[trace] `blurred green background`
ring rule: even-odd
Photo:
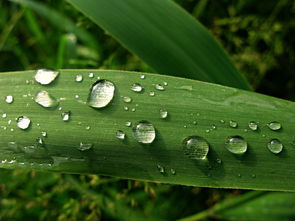
[[[231,198],[245,192],[240,190],[222,190],[150,183],[137,181],[124,180],[94,175],[79,175],[59,174],[30,171],[0,169],[0,220],[173,220],[193,214],[209,208],[224,199]],[[0,0],[0,72],[33,69],[44,67],[57,69],[62,68],[89,68],[112,69],[149,72],[155,72],[136,57],[127,51],[110,36],[71,6],[64,1],[42,0],[48,11],[42,12],[25,8],[6,0]],[[177,0],[176,2],[204,24],[226,49],[242,74],[246,77],[256,92],[295,101],[295,37],[295,1],[285,0],[262,0],[258,1],[250,0],[221,0],[217,1],[201,0]]]

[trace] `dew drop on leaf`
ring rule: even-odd
[[[46,69],[38,69],[36,72],[35,76],[35,80],[42,85],[47,85],[51,83],[56,79],[59,74],[59,72],[54,70]]]
[[[31,121],[28,117],[24,116],[20,116],[22,117],[18,117],[17,120],[17,126],[21,129],[25,130],[25,129],[29,128]]]
[[[125,121],[125,126],[129,127],[133,124],[129,121],[127,121],[126,123]]]
[[[65,121],[69,121],[70,119],[71,112],[69,111],[67,112],[63,112],[61,115],[62,120]]]
[[[152,91],[150,92],[149,93],[150,96],[155,96],[155,92]]]
[[[162,166],[158,164],[157,167],[158,171],[162,174],[166,173],[165,172],[165,168]]]
[[[247,150],[247,143],[244,139],[243,137],[237,136],[230,136],[232,137],[228,137],[225,143],[225,145],[226,149],[232,153],[237,154],[242,154],[246,152]]]
[[[94,77],[94,73],[92,72],[91,71],[88,75],[89,78],[93,78]]]
[[[239,125],[238,124],[236,121],[230,120],[229,123],[230,127],[235,128]]]
[[[131,87],[131,90],[135,92],[142,92],[143,91],[143,87],[138,83],[134,83]]]
[[[132,98],[128,97],[129,96],[125,96],[124,95],[123,100],[125,103],[129,103],[132,102]]]
[[[41,136],[46,137],[47,137],[47,132],[46,131],[42,131],[41,134]]]
[[[141,74],[140,77],[141,79],[145,79],[145,75],[143,74]]]
[[[13,103],[14,99],[13,96],[9,95],[8,96],[7,95],[5,99],[6,103],[10,104]]]
[[[87,101],[88,105],[94,108],[102,108],[108,105],[112,100],[114,96],[115,89],[115,85],[111,82],[107,80],[100,80],[98,81],[92,85],[92,87],[88,96],[88,100]]]
[[[267,124],[267,125],[271,130],[275,131],[281,129],[281,124],[278,122],[274,121]]]
[[[156,136],[156,132],[154,127],[150,122],[146,121],[139,121],[133,128],[133,135],[136,140],[140,143],[147,144],[149,144],[153,142]]]
[[[206,157],[209,151],[209,145],[207,141],[203,138],[198,136],[190,136],[186,138],[182,142],[184,154],[188,156],[190,159],[197,160],[202,160],[206,159]]]
[[[94,145],[90,143],[86,143],[80,142],[80,144],[78,148],[78,150],[83,151],[90,150],[93,146]]]
[[[160,84],[156,84],[155,87],[155,89],[162,91],[166,90],[165,89],[164,86]]]
[[[162,119],[166,119],[168,115],[168,111],[164,109],[160,109],[160,116]]]
[[[267,145],[268,149],[273,153],[276,154],[280,153],[283,149],[283,144],[277,139],[272,139],[272,141],[271,139]]]
[[[119,130],[116,132],[116,137],[121,140],[124,140],[125,138],[125,133],[123,131]]]
[[[77,74],[79,75],[76,75],[75,80],[77,82],[82,82],[83,80],[83,76],[81,74]]]
[[[258,128],[258,126],[256,122],[252,121],[250,122],[249,122],[248,126],[252,131],[256,131]]]
[[[59,105],[59,102],[52,96],[46,91],[41,91],[37,93],[34,100],[36,103],[42,106],[47,108],[51,108],[55,107]]]
[[[172,168],[171,167],[170,171],[172,175],[176,175],[176,170]]]
[[[2,118],[6,118],[7,116],[6,112],[5,114],[4,112],[2,115]]]

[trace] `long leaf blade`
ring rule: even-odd
[[[185,77],[249,90],[249,86],[245,80],[239,73],[228,56],[220,46],[203,26],[173,2],[169,0],[152,0],[148,1],[142,0],[130,0],[122,1],[110,0],[106,1],[102,0],[67,0],[95,22],[106,30],[127,48],[133,52],[159,73]]]
[[[9,104],[2,101],[0,105],[1,122],[0,133],[0,167],[17,168],[21,167],[78,173],[95,173],[119,177],[178,184],[213,187],[295,191],[294,166],[295,151],[294,142],[295,103],[237,89],[196,81],[160,75],[146,74],[144,79],[139,78],[142,73],[114,71],[92,71],[96,78],[89,78],[88,74],[92,70],[62,70],[60,76],[52,86],[42,86],[33,81],[34,71],[4,73],[0,74],[0,93],[3,99],[6,95],[14,95],[14,102]],[[107,108],[96,110],[85,104],[91,86],[98,78],[110,80],[116,85],[116,93],[113,101]],[[210,148],[207,160],[191,160],[183,152],[182,141],[189,136],[201,136],[209,142]],[[133,125],[142,120],[147,120],[155,126],[157,133],[156,140],[150,145],[140,145],[132,136],[132,127],[126,127],[125,122],[130,121]],[[14,141],[18,148],[33,146],[42,131],[46,131],[49,137],[43,139],[48,151],[48,157],[40,158],[12,149]],[[224,143],[228,136],[241,135],[248,143],[248,150],[243,156],[237,156],[226,150]],[[45,90],[60,100],[60,108],[48,110],[35,103],[32,98],[40,90]],[[276,155],[267,150],[267,143],[274,138],[280,139],[284,146],[283,152]],[[21,116],[27,116],[33,121],[29,130],[23,131],[17,127],[15,119]],[[272,131],[265,124],[275,120],[282,124],[282,130]],[[130,88],[136,81],[144,87],[144,93],[135,93]],[[77,149],[81,142],[95,145],[91,150],[82,152]],[[64,122],[60,116],[63,111],[72,111],[71,122]],[[124,142],[116,138],[116,130],[123,130],[127,137]],[[260,130],[251,131],[248,127],[249,121],[257,121]],[[168,119],[161,119],[158,111],[162,108],[166,109],[169,115]],[[164,91],[155,90],[155,84],[168,82]],[[238,128],[232,128],[227,124],[231,119],[238,122]],[[78,73],[84,76],[83,82],[79,83],[74,80]],[[133,99],[131,103],[125,103],[120,96],[128,96]],[[158,170],[158,166],[165,168],[164,174]],[[148,95],[150,91],[155,92],[155,96]],[[175,175],[171,173],[171,169],[176,171]]]

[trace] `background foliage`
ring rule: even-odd
[[[119,220],[142,220],[144,214],[154,220],[172,220],[190,215],[209,208],[221,201],[239,195],[246,191],[234,190],[221,190],[158,184],[123,180],[93,175],[71,175],[0,169],[0,220],[14,220],[33,219],[50,220],[54,219],[63,220],[97,220],[102,219]],[[295,14],[295,2],[286,0],[237,1],[180,0],[176,1],[205,25],[222,44],[229,53],[234,61],[256,91],[266,94],[295,101],[295,62],[294,37],[295,21],[291,19]],[[60,1],[47,0],[43,2],[55,12],[66,18],[51,20],[34,12],[7,1],[0,1],[0,71],[9,71],[35,69],[40,67],[63,68],[93,68],[112,69],[153,72],[149,67],[127,51],[106,33],[65,2]],[[85,34],[90,37],[90,41],[82,41]],[[65,26],[65,21],[75,24],[71,29],[69,23]],[[83,30],[76,30],[77,26]]]

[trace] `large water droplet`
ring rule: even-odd
[[[119,130],[116,132],[116,137],[121,140],[124,140],[125,138],[125,133],[123,131]]]
[[[18,117],[17,120],[17,126],[21,129],[25,130],[25,129],[29,128],[31,122],[29,118],[25,116],[20,116],[22,117]]]
[[[230,136],[232,137],[228,137],[225,143],[225,147],[231,152],[235,154],[242,154],[246,152],[247,150],[247,142],[242,137],[238,136]]]
[[[239,125],[238,124],[236,121],[230,120],[229,123],[230,127],[235,128]]]
[[[88,105],[95,108],[102,108],[108,105],[112,100],[114,96],[115,89],[115,85],[111,82],[107,80],[100,80],[93,84],[93,85],[88,96]]]
[[[281,124],[278,122],[274,121],[267,124],[267,125],[270,129],[275,131],[281,129]]]
[[[248,125],[251,130],[256,131],[258,128],[258,126],[256,122],[252,121],[251,122],[250,121]]]
[[[280,153],[283,149],[283,144],[277,139],[272,139],[268,144],[268,146],[267,144],[269,150],[273,153],[276,154]]]
[[[71,112],[69,111],[67,112],[63,112],[61,115],[62,120],[65,121],[69,121],[70,119]]]
[[[191,159],[197,160],[201,160],[206,159],[206,157],[209,151],[209,145],[207,141],[203,138],[198,136],[192,136],[185,138],[183,142],[183,146],[184,154],[188,156]]]
[[[160,109],[160,117],[163,119],[167,118],[168,115],[168,111],[164,109]]]
[[[143,87],[138,83],[134,83],[131,87],[131,90],[135,92],[142,92],[143,91]]]
[[[38,71],[37,69],[35,76],[35,80],[42,85],[47,85],[53,82],[59,74],[59,72],[54,70],[46,69],[39,69]]]
[[[14,99],[13,96],[9,95],[8,96],[7,95],[5,99],[6,103],[10,104],[13,103]]]
[[[153,142],[156,136],[156,132],[154,126],[150,123],[147,121],[139,121],[133,128],[133,135],[138,142],[141,143],[145,144],[149,144]]]
[[[86,143],[80,142],[80,144],[78,148],[78,150],[82,151],[89,150],[93,147],[93,144],[89,143]]]
[[[58,106],[59,102],[52,96],[46,91],[41,91],[37,93],[34,100],[35,100],[35,102],[44,107],[48,108],[52,108]]]

